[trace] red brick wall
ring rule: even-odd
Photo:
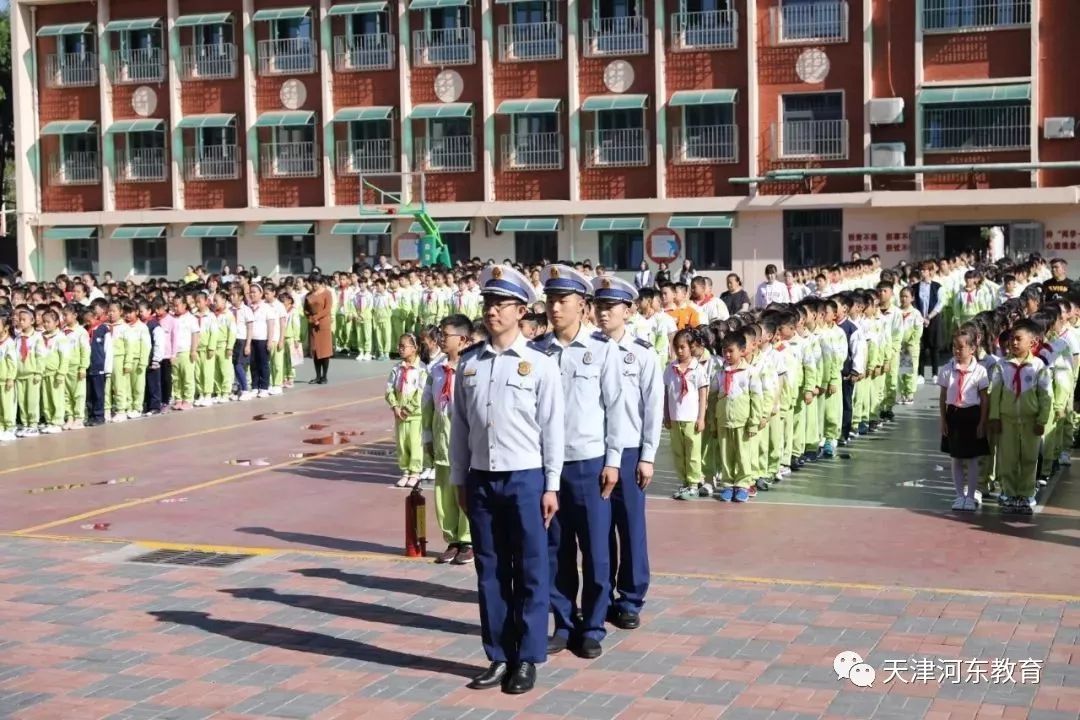
[[[1040,118],[1068,116],[1080,119],[1080,94],[1074,69],[1077,56],[1077,38],[1076,29],[1080,27],[1080,3],[1065,1],[1041,3],[1043,15],[1041,22],[1040,53],[1040,102],[1038,110]],[[1042,140],[1042,121],[1039,126],[1039,158],[1044,161],[1080,161],[1080,140]],[[1040,186],[1066,186],[1080,184],[1080,170],[1053,170],[1040,172]]]
[[[925,35],[923,46],[925,80],[930,82],[1030,76],[1031,59],[1030,30],[1022,29]]]

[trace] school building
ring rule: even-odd
[[[1003,228],[1009,253],[1039,251],[1080,260],[1080,141],[1075,137],[1080,101],[1074,67],[1080,2],[1073,0],[336,0],[12,0],[19,264],[28,278],[109,269],[117,276],[180,275],[186,265],[255,264],[264,275],[347,268],[358,252],[408,259],[417,251],[412,218],[361,213],[358,209],[423,198],[456,258],[575,259],[632,272],[643,259],[678,263],[688,256],[701,271],[738,271],[751,283],[771,261],[791,268],[878,253],[886,265],[982,245],[992,225]]]

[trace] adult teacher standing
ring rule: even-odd
[[[309,382],[315,384],[326,384],[330,359],[333,355],[331,317],[332,301],[331,293],[326,287],[324,278],[319,274],[312,273],[308,279],[310,290],[304,299],[304,312],[308,323],[309,333],[309,346],[315,369],[315,379]]]

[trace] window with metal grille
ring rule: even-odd
[[[629,271],[639,269],[640,264],[644,258],[644,237],[642,231],[600,231],[598,235],[600,264],[607,268],[618,271]]]
[[[944,253],[944,244],[945,238],[944,225],[918,225],[911,229],[911,258],[916,261],[940,258]]]
[[[925,152],[946,152],[980,150],[1006,150],[1025,149],[1029,147],[1031,134],[1030,120],[1031,104],[1029,100],[980,104],[949,104],[925,106],[923,110],[923,147]]]
[[[1031,0],[924,0],[923,27],[925,32],[944,32],[1030,25],[1031,21]]]
[[[135,274],[147,276],[163,276],[167,275],[166,237],[158,238],[132,238],[133,270]]]
[[[540,264],[544,262],[554,262],[558,256],[558,233],[554,231],[516,231],[514,240],[515,246],[515,258],[516,262],[526,265]]]
[[[471,234],[466,232],[464,233],[440,233],[441,239],[446,246],[452,263],[469,261],[471,254]]]
[[[391,256],[391,236],[388,234],[361,234],[352,236],[353,257],[355,258],[362,254],[369,258],[376,258],[380,255]]]
[[[687,229],[685,232],[686,256],[697,270],[726,270],[732,268],[732,231],[728,229]]]
[[[841,209],[824,209],[826,210],[784,211],[784,267],[790,269],[837,263],[842,260],[842,232],[843,214]]]
[[[209,273],[220,273],[226,265],[235,272],[238,262],[237,237],[203,237],[201,241],[201,263]]]
[[[1010,226],[1008,239],[1009,255],[1015,258],[1020,259],[1036,253],[1041,254],[1044,250],[1044,227],[1042,223],[1032,222],[1014,223]]]
[[[280,272],[296,275],[310,273],[315,265],[315,238],[311,235],[299,235],[295,236],[278,236],[278,264]]]
[[[98,272],[98,238],[69,238],[65,240],[65,261],[68,274],[90,273],[94,274]]]
[[[847,157],[848,124],[844,117],[844,96],[842,92],[786,94],[781,97],[781,126],[776,138],[779,143],[779,157],[817,157],[825,159],[841,159]]]

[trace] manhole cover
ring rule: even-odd
[[[219,553],[189,550],[179,550],[163,549],[153,551],[133,558],[129,561],[147,564],[189,566],[221,568],[230,566],[256,556],[248,554],[239,554]]]

